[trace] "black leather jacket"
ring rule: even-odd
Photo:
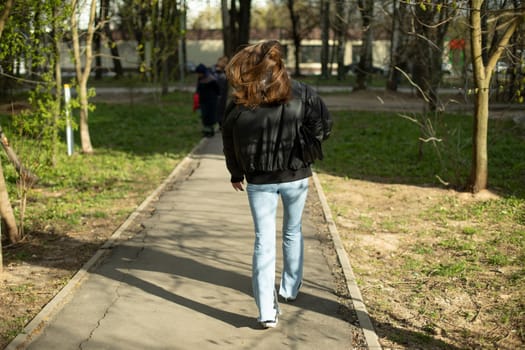
[[[323,101],[308,85],[292,80],[293,97],[287,104],[263,105],[253,109],[232,103],[227,108],[222,127],[223,148],[226,160],[227,167],[231,175],[231,182],[239,182],[246,178],[249,183],[275,183],[292,181],[307,177],[311,175],[310,165],[317,159],[322,159],[321,142],[329,137],[332,126],[332,121],[329,113]]]

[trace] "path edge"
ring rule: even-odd
[[[165,180],[152,192],[148,196],[128,217],[113,233],[108,239],[95,253],[73,276],[68,282],[40,311],[24,328],[3,350],[22,350],[26,348],[36,336],[40,334],[54,317],[68,302],[71,298],[73,294],[83,283],[89,275],[89,270],[102,260],[101,259],[110,252],[112,247],[116,245],[120,237],[126,230],[144,210],[162,194],[166,187],[176,179],[194,160],[193,155],[206,144],[208,140],[203,138],[175,167]]]
[[[332,216],[331,211],[326,198],[319,179],[315,170],[312,177],[322,207],[324,218],[326,222],[336,251],[337,257],[341,265],[346,282],[347,287],[360,325],[363,331],[366,342],[369,350],[382,350],[379,340],[374,328],[370,317],[363,300],[362,295],[357,285],[356,279],[347,254],[342,243],[340,236]]]

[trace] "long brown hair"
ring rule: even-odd
[[[247,46],[237,53],[230,61],[226,67],[225,73],[229,82],[233,88],[232,94],[235,103],[244,105],[253,108],[263,104],[277,104],[287,102],[291,97],[291,83],[283,61],[282,45],[276,40],[270,40]]]

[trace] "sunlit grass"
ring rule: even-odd
[[[419,139],[423,136],[427,136],[427,132],[423,133],[419,125],[395,113],[377,112],[334,112],[334,127],[331,138],[324,144],[325,160],[316,165],[320,172],[325,172],[344,177],[375,180],[393,183],[401,183],[421,185],[439,185],[446,183],[451,187],[461,189],[466,185],[470,172],[472,138],[471,140],[472,118],[465,115],[448,115],[424,118],[429,120],[435,131],[435,137],[443,141],[435,143],[422,143]],[[525,142],[523,142],[523,131],[516,127],[511,120],[491,120],[491,128],[488,136],[489,188],[506,196],[525,197]]]
[[[56,166],[52,167],[36,164],[34,171],[39,177],[39,182],[30,193],[30,203],[27,210],[26,231],[39,230],[51,223],[55,226],[61,226],[64,231],[82,223],[87,217],[100,218],[116,215],[115,220],[122,220],[170,173],[179,161],[185,157],[201,138],[198,115],[191,110],[191,94],[179,92],[163,97],[152,94],[142,102],[111,104],[99,103],[89,117],[90,132],[94,153],[90,155],[82,155],[78,131],[76,131],[74,153],[71,157],[67,155],[65,143],[60,143]],[[39,152],[39,145],[33,141],[21,138],[12,130],[9,134],[14,148],[20,153],[21,160],[28,160],[37,158],[35,154]],[[12,198],[16,198],[16,183],[18,178],[12,167],[4,165],[4,170]]]
[[[349,254],[372,317],[381,323],[394,325],[391,331],[383,329],[380,336],[403,348],[416,348],[432,343],[432,348],[441,349],[457,346],[461,348],[490,348],[512,331],[524,343],[525,335],[523,292],[525,288],[525,132],[509,120],[491,120],[488,138],[489,190],[497,195],[483,201],[463,193],[470,172],[472,119],[465,115],[443,115],[428,117],[438,143],[420,143],[419,138],[426,135],[420,124],[394,113],[360,112],[335,112],[333,134],[324,146],[325,159],[315,164],[331,208],[354,208],[336,213],[345,246],[353,248]],[[362,184],[375,195],[384,195],[385,208],[377,214],[366,199],[367,191],[361,191],[358,200],[340,195]],[[419,188],[411,202],[424,204],[418,209],[412,204],[405,213],[403,203],[410,194],[412,184]],[[427,201],[426,188],[432,191],[433,199]],[[424,117],[413,115],[414,120],[425,121]],[[397,192],[390,189],[398,183]],[[376,199],[374,207],[381,206]],[[387,209],[396,205],[398,210]],[[400,311],[405,316],[400,321]]]

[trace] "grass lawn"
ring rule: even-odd
[[[509,120],[491,120],[489,135],[489,192],[476,197],[462,191],[469,173],[471,145],[471,120],[468,116],[448,115],[418,123],[394,114],[339,112],[334,115],[333,136],[325,143],[325,159],[317,165],[317,170],[337,225],[382,345],[390,349],[465,349],[480,348],[516,349],[525,347],[525,132]],[[419,142],[421,135],[424,139],[432,136],[441,141],[435,144]]]
[[[437,185],[441,183],[440,179],[456,189],[464,188],[470,172],[472,136],[472,121],[469,115],[447,115],[425,119],[411,120],[394,113],[363,112],[359,113],[335,112],[336,121],[333,136],[326,143],[326,159],[318,165],[320,171],[344,177],[375,179],[391,182],[409,183],[419,185]],[[489,180],[490,189],[506,196],[525,197],[525,143],[522,129],[510,120],[491,120],[488,138]],[[419,138],[428,139],[432,137],[441,141],[422,142]]]

